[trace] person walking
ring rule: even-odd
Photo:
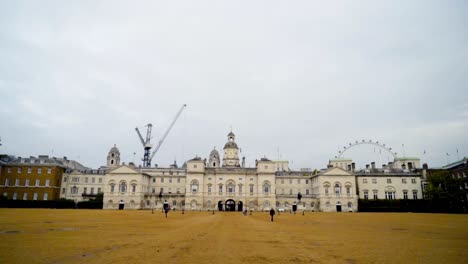
[[[166,219],[167,217],[167,216],[169,209],[169,205],[166,199],[163,205],[163,207],[165,214]]]
[[[273,220],[275,213],[275,211],[272,207],[270,210],[271,222],[275,221]]]

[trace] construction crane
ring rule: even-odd
[[[144,140],[138,128],[135,129],[141,141],[144,148],[143,166],[146,167],[151,167],[151,162],[154,156],[159,149],[172,128],[184,109],[188,105],[184,104],[177,113],[170,125],[163,135],[161,139],[159,140],[157,145],[154,149],[150,156],[150,151],[153,146],[150,142],[151,138],[151,136],[152,124],[148,124],[147,127],[147,131],[146,140]]]

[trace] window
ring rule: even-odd
[[[155,188],[152,188],[152,193],[155,193]]]
[[[177,188],[176,191],[177,194],[181,193],[180,192],[180,188]]]
[[[87,187],[84,187],[83,190],[83,194],[87,194]]]
[[[227,192],[231,194],[235,192],[235,187],[233,183],[231,182],[227,184]]]
[[[85,183],[88,183],[88,177],[85,177]]]
[[[395,199],[395,192],[391,191],[386,191],[385,194],[385,198],[391,200]]]
[[[407,183],[407,180],[406,179],[402,179],[402,183],[405,184]]]
[[[102,178],[99,178],[98,182],[101,183],[102,183]],[[153,178],[153,180],[154,180],[154,179]]]
[[[309,189],[306,189],[306,195],[307,195],[311,194],[309,193]]]
[[[197,165],[193,165],[193,168],[197,168]]]
[[[289,195],[292,195],[293,194],[293,190],[291,188],[289,191]]]
[[[414,185],[416,183],[416,179],[411,179],[411,181]]]
[[[169,178],[169,183],[172,183],[172,178]]]
[[[136,185],[132,185],[132,193],[135,193],[136,191]]]
[[[413,190],[412,194],[413,192],[413,199],[415,199],[416,201],[417,197],[417,191],[415,190]]]
[[[285,194],[284,189],[283,187],[281,190],[281,194]]]
[[[32,172],[32,168],[30,166],[27,170],[27,173],[31,173]]]
[[[368,190],[364,191],[364,199],[367,200],[368,200],[368,191],[366,191]],[[374,199],[375,199],[375,198],[374,197]]]
[[[62,194],[65,194],[66,190],[66,188],[62,188]]]
[[[22,168],[20,166],[17,170],[17,173],[22,173]]]
[[[289,179],[289,183],[292,184],[292,179]]]
[[[180,183],[180,178],[177,178],[177,183]]]
[[[72,186],[74,187],[71,187],[71,193],[74,194],[78,193],[78,188],[76,186]]]
[[[92,183],[95,183],[95,178],[93,176],[92,180]]]
[[[42,168],[38,168],[37,171],[38,174],[41,174],[42,172]]]
[[[115,189],[115,185],[113,184],[111,184],[110,187],[110,192],[113,193]]]
[[[27,200],[28,194],[29,193],[24,193],[23,196],[23,200]]]
[[[48,168],[47,171],[48,174],[51,174],[52,169],[50,168]]]
[[[281,184],[284,184],[284,179],[281,179]]]
[[[377,184],[377,179],[372,179],[372,184]]]
[[[346,192],[347,196],[350,196],[351,194],[351,190],[349,186],[346,186]]]
[[[403,199],[406,199],[404,200],[408,199],[408,192],[409,191],[405,190],[403,192]]]
[[[212,189],[210,184],[209,186],[208,184],[208,194],[211,194]]]
[[[37,200],[38,196],[38,193],[34,193],[33,196],[33,200]]]
[[[269,181],[265,181],[263,184],[263,190],[264,194],[268,194],[270,193],[270,189],[271,185]]]
[[[121,182],[120,185],[120,192],[124,193],[125,191],[126,193],[126,183],[125,182]]]
[[[5,186],[9,186],[9,178],[6,178],[5,181]]]
[[[341,192],[341,186],[339,184],[335,184],[334,188],[335,194],[336,196],[340,196]]]
[[[154,177],[152,181],[153,181],[154,184],[156,181],[156,179]]]
[[[16,191],[13,195],[13,200],[17,200],[17,194]]]
[[[164,178],[161,178],[161,183],[164,183]]]
[[[199,186],[198,181],[194,180],[195,181],[192,181],[190,185],[191,187],[191,191],[192,193],[196,193],[198,192],[198,188]],[[220,190],[221,193],[222,189],[222,187]]]
[[[15,186],[19,186],[20,182],[20,179],[16,179],[15,182]]]
[[[46,179],[45,184],[45,186],[49,186],[50,184],[50,179]]]
[[[254,190],[254,186],[252,185],[251,184],[249,190],[250,188],[249,192],[250,190],[250,194],[253,194]]]
[[[222,189],[223,189],[221,184],[220,186],[219,184],[219,193],[221,194],[222,193]]]
[[[328,196],[329,194],[329,190],[327,186],[325,189],[325,195]]]
[[[242,192],[242,185],[239,185],[239,189],[238,187],[239,191],[240,195]],[[465,184],[466,184],[466,183],[465,182]]]
[[[48,200],[48,193],[44,193],[43,198],[43,200]]]
[[[90,192],[91,195],[94,195],[94,187],[91,187]]]
[[[364,178],[362,182],[365,183],[367,183],[367,181],[368,183],[367,178]]]
[[[301,182],[299,178],[297,182],[299,185]]]
[[[31,179],[26,179],[25,182],[25,186],[29,186],[30,180]]]
[[[392,183],[392,180],[388,178],[387,181],[387,183]]]
[[[378,199],[378,191],[377,190],[373,190],[373,198],[374,200]]]
[[[11,173],[12,171],[11,167],[10,169],[9,167],[7,170],[8,173]]]

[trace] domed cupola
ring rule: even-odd
[[[228,135],[228,141],[225,145],[224,148],[223,167],[240,167],[238,152],[239,154],[239,148],[235,141],[235,134],[231,131]]]
[[[208,167],[219,167],[220,165],[220,156],[218,151],[214,148],[211,152],[209,158],[209,162]]]
[[[115,144],[114,145],[109,152],[107,158],[107,167],[110,168],[120,166],[120,153],[118,149]]]

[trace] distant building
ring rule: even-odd
[[[75,161],[71,161],[66,158],[52,158],[45,155],[41,155],[37,157],[22,158],[22,157],[6,159],[1,167],[0,180],[0,192],[6,199],[21,200],[54,200],[59,199],[60,195],[61,182],[62,176],[66,170],[70,168],[69,166],[81,168],[85,168],[84,166]]]

